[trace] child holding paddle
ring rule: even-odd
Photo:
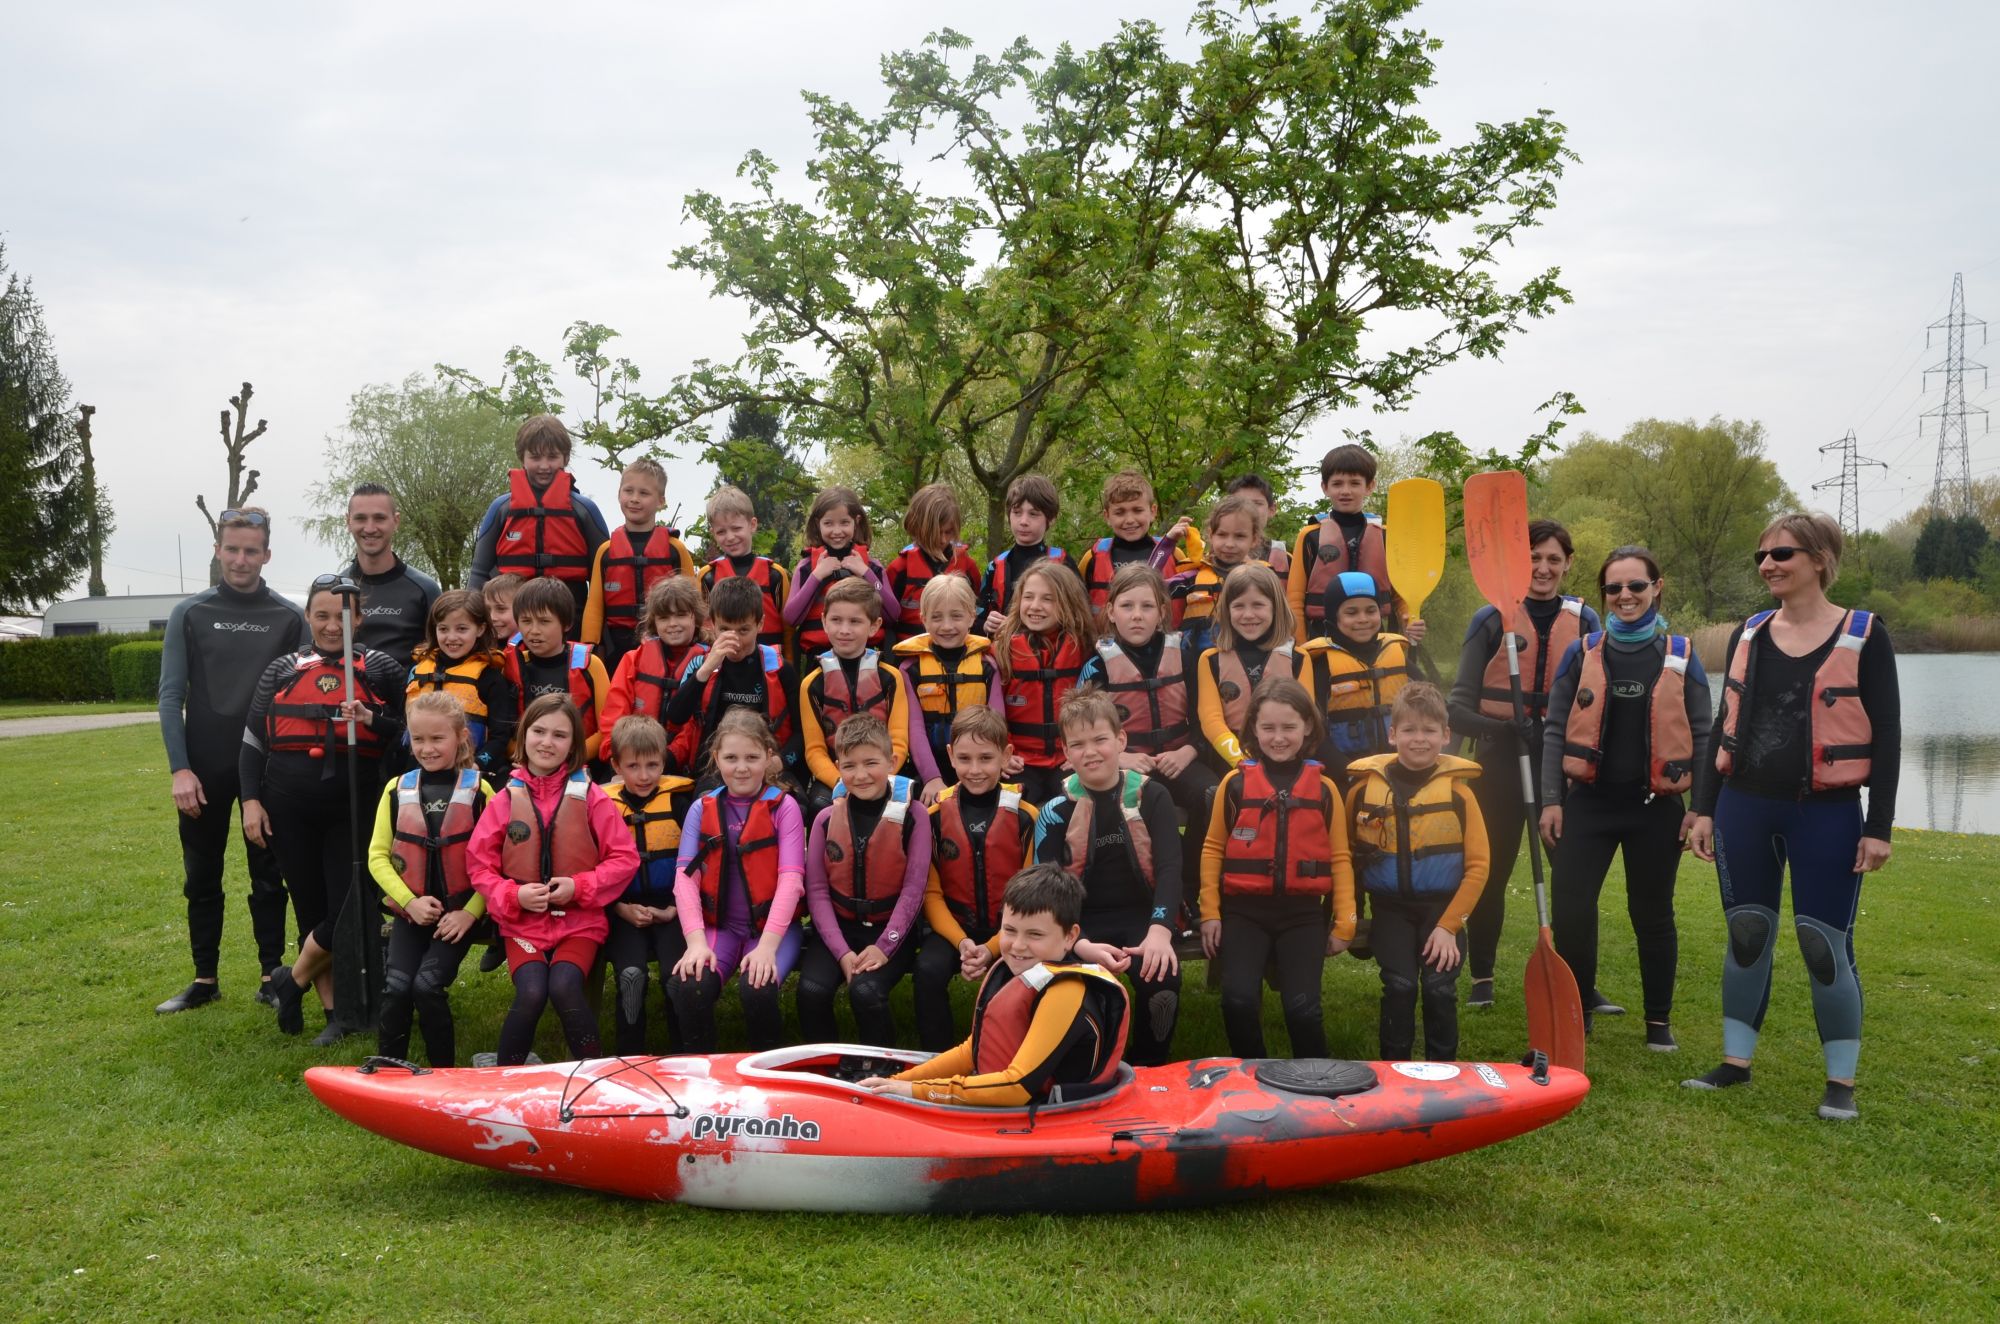
[[[1322,490],[1329,506],[1301,530],[1292,555],[1285,591],[1296,623],[1297,643],[1331,632],[1323,618],[1323,601],[1328,581],[1344,571],[1357,570],[1370,575],[1380,585],[1389,585],[1385,524],[1364,509],[1375,489],[1377,465],[1374,455],[1358,444],[1344,444],[1329,451],[1321,460]],[[1420,617],[1402,621],[1402,632],[1414,643],[1421,644],[1426,628]]]

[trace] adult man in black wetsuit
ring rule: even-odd
[[[159,717],[172,777],[172,797],[178,813],[194,979],[186,989],[155,1007],[162,1014],[191,1010],[218,998],[217,968],[225,905],[222,878],[233,802],[239,798],[237,762],[249,702],[257,680],[273,660],[303,647],[306,635],[301,609],[265,586],[260,573],[270,557],[270,516],[259,508],[222,511],[215,550],[222,567],[222,582],[181,602],[170,613],[164,641],[159,689]],[[245,840],[250,885],[249,904],[260,972],[283,960],[287,896],[274,854]]]
[[[385,652],[408,669],[415,649],[424,641],[429,612],[441,589],[434,580],[406,564],[394,552],[394,538],[401,522],[394,495],[381,484],[363,483],[355,488],[348,503],[346,522],[355,542],[356,556],[340,573],[361,585],[363,597],[355,642]]]

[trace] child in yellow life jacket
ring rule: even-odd
[[[704,510],[710,558],[697,573],[704,595],[712,594],[717,583],[732,577],[743,577],[756,586],[761,596],[755,638],[757,643],[778,650],[789,659],[793,656],[782,611],[791,589],[789,572],[774,561],[755,552],[755,538],[759,524],[751,498],[737,487],[724,485],[711,494]]]
[[[659,523],[658,516],[665,503],[666,472],[656,460],[643,457],[626,466],[621,476],[619,502],[624,521],[595,552],[590,569],[588,594],[579,631],[580,641],[593,645],[607,668],[612,670],[639,641],[643,605],[654,587],[674,576],[695,576],[694,558],[675,529]]]
[[[505,650],[505,668],[508,679],[517,687],[523,705],[531,705],[535,699],[552,694],[568,698],[580,714],[582,726],[581,762],[597,760],[602,742],[602,715],[609,684],[605,669],[588,644],[566,642],[573,608],[569,593],[557,580],[535,579],[523,584],[512,603],[521,641]]]
[[[893,744],[892,772],[901,770],[912,740],[912,716],[905,677],[866,642],[881,620],[881,601],[871,585],[864,579],[847,579],[828,588],[821,616],[830,647],[806,661],[797,699],[805,762],[811,776],[805,809],[813,816],[832,802],[841,777],[831,745],[834,732],[847,719],[863,712],[883,720]]]
[[[1065,775],[1060,714],[1062,703],[1075,687],[1081,668],[1094,649],[1096,629],[1078,577],[1051,560],[1031,564],[1020,576],[1013,603],[992,643],[1002,683],[1003,706],[1025,800],[1039,806],[1060,792]]]
[[[985,706],[999,716],[1003,711],[998,669],[986,638],[970,633],[976,609],[976,597],[970,586],[958,575],[940,575],[925,584],[921,604],[925,632],[896,645],[895,651],[914,704],[910,756],[927,805],[935,804],[941,792],[957,778],[948,751],[958,713]]]
[[[1367,757],[1350,766],[1354,781],[1345,800],[1356,877],[1372,908],[1372,944],[1383,987],[1380,1020],[1380,1057],[1405,1061],[1414,1049],[1416,1009],[1421,995],[1426,1058],[1446,1062],[1458,1056],[1457,998],[1458,936],[1486,881],[1489,856],[1484,824],[1469,782],[1479,771],[1477,763],[1443,753],[1452,740],[1446,703],[1435,686],[1420,681],[1407,686],[1392,704],[1390,734],[1395,753]],[[1344,950],[1355,935],[1357,917],[1354,908],[1337,904],[1330,953]]]
[[[387,950],[385,984],[378,1028],[378,1054],[407,1060],[413,1013],[423,1033],[429,1064],[434,1067],[456,1066],[455,1029],[448,992],[469,949],[471,936],[485,913],[485,900],[473,890],[466,853],[471,834],[492,793],[476,769],[466,714],[454,694],[434,690],[411,697],[406,707],[406,727],[416,767],[383,787],[368,856],[370,874],[394,914]]]
[[[435,599],[426,624],[426,641],[415,653],[405,697],[412,702],[424,692],[447,692],[459,701],[479,769],[485,774],[504,775],[509,766],[508,755],[520,708],[520,696],[515,683],[508,678],[504,657],[496,648],[483,595],[469,590],[447,590]]]
[[[1016,1108],[1087,1096],[1117,1083],[1130,1018],[1130,1000],[1121,982],[1100,967],[1078,963],[1074,949],[1080,939],[1085,887],[1074,875],[1056,865],[1037,865],[1015,874],[1005,887],[998,955],[976,996],[970,1037],[955,1048],[890,1078],[872,1077],[859,1082],[862,1088],[926,1101]]]
[[[1389,715],[1394,698],[1411,680],[1410,642],[1402,635],[1383,631],[1383,587],[1367,574],[1349,571],[1336,576],[1327,585],[1324,604],[1329,633],[1306,643],[1305,649],[1317,671],[1316,686],[1323,699],[1331,774],[1345,787],[1348,767],[1354,760],[1388,751]]]
[[[1198,721],[1215,765],[1224,771],[1239,764],[1245,755],[1241,738],[1252,693],[1266,675],[1288,675],[1311,689],[1312,675],[1308,659],[1293,643],[1293,619],[1278,579],[1268,566],[1255,563],[1238,567],[1225,582],[1214,612],[1215,645],[1202,653],[1195,668]]]
[[[922,613],[922,595],[929,584],[946,575],[960,576],[975,590],[980,580],[980,570],[959,538],[963,516],[955,493],[947,483],[932,483],[912,494],[901,523],[912,540],[885,568],[885,582],[898,607],[888,624],[888,639],[894,645],[919,635],[927,628]]]
[[[1196,656],[1213,644],[1213,615],[1223,582],[1236,566],[1264,559],[1256,553],[1264,545],[1263,518],[1255,502],[1244,496],[1231,496],[1218,503],[1207,520],[1207,556],[1165,582],[1172,609],[1172,627],[1181,632]],[[1162,540],[1149,562],[1157,570],[1167,574],[1175,557],[1172,545]]]
[[[623,816],[638,855],[638,869],[610,908],[610,927],[605,950],[616,983],[616,1051],[620,1056],[646,1053],[645,1001],[649,962],[657,961],[663,990],[687,948],[672,894],[682,821],[691,798],[692,780],[664,773],[669,741],[665,730],[649,716],[627,716],[612,728],[612,764],[617,777],[603,789]],[[678,1031],[668,1000],[669,1051],[678,1051]]]
[[[640,643],[621,658],[611,679],[602,716],[604,728],[614,735],[618,723],[628,715],[643,716],[662,723],[670,696],[708,648],[698,636],[707,611],[699,585],[692,577],[677,575],[659,581],[647,595]],[[689,720],[670,729],[664,771],[677,776],[694,776],[700,745],[699,724]]]
[[[784,609],[784,621],[796,631],[796,649],[803,666],[830,645],[821,620],[825,590],[834,582],[851,576],[872,583],[881,597],[883,613],[867,642],[879,648],[888,640],[880,619],[896,616],[901,608],[887,586],[884,566],[870,554],[871,525],[858,493],[837,484],[820,492],[808,513],[805,530],[807,553],[792,570],[792,588]]]
[[[914,960],[914,1001],[920,1047],[940,1053],[957,1041],[949,988],[969,957],[998,934],[1004,885],[1028,860],[1036,817],[1036,808],[1023,802],[1018,787],[1002,783],[1002,771],[1011,756],[1004,719],[992,708],[981,705],[963,708],[953,720],[948,752],[957,780],[931,806],[933,851],[923,906],[929,930]]]
[[[1267,965],[1275,964],[1280,999],[1293,1057],[1321,1057],[1326,1055],[1322,1002],[1323,967],[1328,953],[1329,909],[1351,909],[1353,884],[1341,796],[1318,762],[1308,757],[1319,733],[1320,719],[1309,692],[1289,678],[1269,677],[1256,689],[1245,721],[1250,755],[1224,778],[1209,822],[1201,867],[1200,917],[1203,952],[1212,962],[1220,956],[1221,1008],[1232,1055],[1263,1058],[1262,989]]]
[[[918,946],[917,925],[932,855],[930,822],[909,779],[896,775],[890,733],[874,715],[863,713],[845,718],[835,734],[842,791],[813,823],[807,848],[806,895],[814,926],[801,958],[797,1004],[801,1034],[807,1042],[835,1042],[834,999],[841,986],[847,988],[858,1042],[888,1047],[895,1045],[895,1028],[888,997],[911,968]]]

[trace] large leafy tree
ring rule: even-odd
[[[1078,499],[1107,467],[1136,462],[1149,470],[1170,514],[1245,467],[1289,473],[1289,438],[1326,410],[1407,403],[1427,373],[1464,355],[1493,356],[1523,325],[1569,299],[1552,268],[1507,288],[1495,274],[1500,253],[1552,205],[1568,153],[1563,127],[1545,112],[1475,127],[1466,140],[1448,144],[1416,109],[1434,74],[1435,40],[1403,25],[1415,0],[1323,2],[1301,19],[1206,0],[1190,20],[1199,50],[1180,60],[1152,22],[1130,22],[1102,46],[1040,54],[1021,39],[996,55],[970,54],[968,39],[948,30],[881,62],[886,104],[874,115],[817,94],[805,98],[818,145],[805,171],[816,192],[809,203],[779,193],[776,162],[754,150],[741,163],[747,201],[699,191],[686,204],[701,236],[673,259],[748,306],[752,322],[738,357],[698,363],[656,402],[658,424],[705,444],[709,418],[749,402],[783,409],[795,436],[833,448],[867,448],[873,503],[893,509],[919,484],[961,471],[984,498],[989,536],[1003,535],[1002,495],[1019,474],[1055,472]],[[945,191],[910,164],[929,155],[965,191]]]
[[[1951,579],[1971,581],[1977,578],[1980,559],[1991,539],[1989,531],[1979,515],[1934,515],[1923,524],[1912,553],[1913,572],[1920,579]]]
[[[91,492],[78,480],[81,458],[75,419],[69,406],[70,387],[60,368],[31,281],[7,270],[4,244],[0,248],[0,426],[0,611],[29,611],[57,597],[86,572],[90,564]]]
[[[577,320],[563,334],[562,359],[587,389],[590,401],[564,421],[577,446],[596,451],[606,465],[616,472],[638,454],[654,451],[661,432],[652,403],[638,391],[641,372],[629,358],[611,356],[606,347],[621,334],[608,326]],[[563,415],[566,403],[555,366],[518,344],[504,354],[501,373],[491,385],[467,370],[442,364],[435,365],[440,379],[492,411],[516,422],[541,414]]]

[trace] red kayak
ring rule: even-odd
[[[376,1058],[360,1067],[315,1067],[305,1073],[308,1086],[330,1109],[369,1130],[426,1151],[472,1164],[622,1195],[720,1208],[876,1212],[1126,1210],[1207,1204],[1317,1187],[1495,1144],[1551,1123],[1576,1108],[1590,1086],[1581,1072],[1483,1063],[1374,1063],[1216,1058],[1122,1071],[1110,1086],[1026,1110],[979,1108],[879,1097],[850,1083],[927,1059],[919,1053],[841,1045],[807,1045],[754,1054],[611,1059],[506,1068],[427,1070]]]

